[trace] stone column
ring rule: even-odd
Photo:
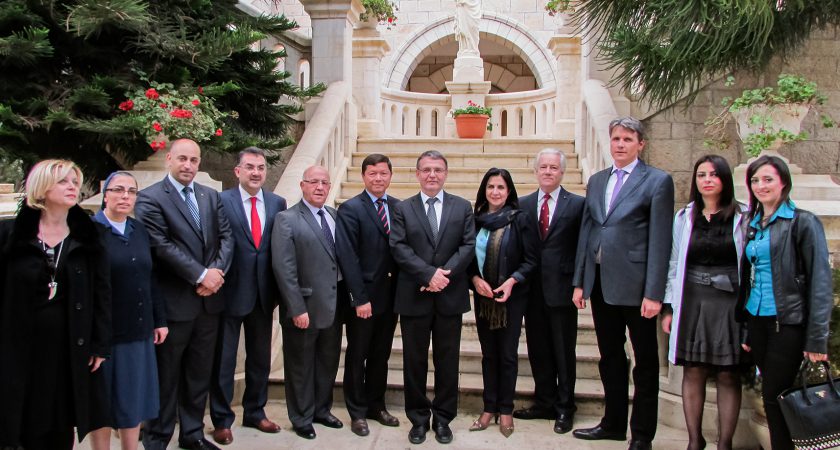
[[[566,139],[573,139],[575,135],[576,114],[581,100],[581,87],[583,80],[582,74],[581,47],[581,37],[567,34],[560,34],[553,37],[549,40],[548,47],[556,59],[558,78],[556,92],[556,104],[555,121],[551,135],[553,138]]]
[[[359,0],[300,0],[311,19],[312,33],[312,56],[311,67],[313,83],[322,82],[326,84],[336,81],[351,81],[352,75],[352,33],[354,24],[359,23],[359,16],[364,10]]]
[[[353,30],[352,65],[353,95],[357,107],[358,117],[358,137],[363,138],[374,138],[383,136],[384,132],[381,111],[382,107],[381,96],[381,74],[380,65],[382,57],[390,51],[390,47],[386,40],[382,38],[374,23],[372,28],[363,21],[361,26]]]
[[[467,106],[468,100],[479,105],[486,106],[485,98],[491,88],[491,82],[487,81],[459,81],[456,77],[455,81],[445,82],[446,87],[451,96],[451,109],[457,109]],[[457,138],[455,123],[453,117],[447,117],[445,122],[444,137],[449,138]],[[498,120],[501,118],[495,117],[490,120],[494,119]]]

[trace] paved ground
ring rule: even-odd
[[[410,444],[406,438],[410,427],[403,411],[397,406],[389,411],[401,420],[400,428],[388,428],[370,420],[371,435],[359,438],[349,430],[349,417],[343,405],[336,405],[332,412],[345,423],[345,428],[337,430],[315,425],[318,437],[312,441],[301,439],[295,435],[287,418],[285,404],[279,401],[269,402],[267,414],[284,428],[281,432],[274,435],[264,434],[254,429],[233,425],[234,443],[222,448],[233,450],[320,449],[328,450],[436,448],[461,449],[529,449],[533,448],[606,449],[627,449],[627,443],[614,441],[588,442],[573,438],[571,434],[559,435],[552,431],[553,422],[545,420],[535,421],[515,421],[516,430],[510,438],[504,438],[495,426],[481,432],[469,432],[468,428],[475,417],[460,414],[451,425],[455,440],[449,445],[440,445],[434,439],[434,434],[430,432],[425,443],[417,446]],[[660,450],[673,450],[684,449],[687,444],[686,432],[660,425],[653,448]],[[599,418],[593,417],[577,417],[575,427],[594,426]],[[211,439],[212,426],[209,417],[205,419],[207,439]],[[112,439],[111,448],[115,450],[120,448],[118,439]],[[85,440],[77,449],[88,450],[90,445]],[[169,448],[176,449],[177,441],[176,437]],[[241,408],[237,408],[237,416],[241,418]]]

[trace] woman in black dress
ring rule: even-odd
[[[154,346],[163,342],[168,334],[163,301],[154,288],[152,276],[152,257],[148,234],[144,226],[128,215],[133,213],[138,193],[137,181],[130,173],[119,171],[110,175],[103,185],[103,208],[93,219],[105,227],[104,237],[111,271],[113,319],[113,340],[112,357],[102,365],[103,375],[111,393],[112,418],[109,426],[92,432],[92,447],[96,450],[110,449],[111,428],[119,429],[121,449],[126,450],[137,449],[141,422],[158,417],[159,408],[159,390],[156,359]]]
[[[28,450],[45,449],[71,449],[73,445],[73,427],[77,428],[80,441],[89,430],[102,426],[108,413],[108,401],[99,366],[109,354],[111,333],[110,276],[99,228],[78,205],[82,174],[74,162],[59,160],[45,160],[35,165],[26,179],[26,198],[16,219],[0,223],[0,272],[2,276],[2,296],[0,300],[0,393],[3,411],[0,415],[0,447],[21,445]]]
[[[740,355],[740,326],[734,321],[738,290],[738,264],[743,247],[744,234],[741,222],[744,215],[744,206],[735,200],[732,174],[726,159],[716,155],[706,155],[695,163],[690,194],[690,203],[676,214],[674,223],[672,253],[661,324],[664,332],[670,333],[669,359],[672,364],[683,366],[682,390],[684,411],[689,440],[688,449],[700,449],[706,447],[701,428],[707,378],[714,377],[717,385],[717,402],[719,417],[718,449],[730,449],[740,410],[741,388],[739,367]]]
[[[526,218],[518,209],[518,198],[510,173],[504,169],[491,168],[484,176],[477,194],[475,205],[476,237],[476,258],[470,269],[471,278],[475,293],[476,324],[482,351],[482,362],[484,413],[470,426],[470,431],[485,430],[494,416],[501,417],[500,432],[508,438],[514,431],[512,412],[518,365],[518,347],[521,327],[527,301],[527,287],[524,282],[537,265],[537,244],[527,237],[536,235],[535,230],[529,230]]]

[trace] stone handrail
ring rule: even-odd
[[[306,129],[274,190],[275,193],[285,198],[290,206],[298,202],[301,198],[300,182],[306,169],[313,165],[322,165],[330,170],[330,177],[334,184],[326,203],[332,204],[337,193],[341,175],[345,171],[356,142],[356,136],[352,134],[349,121],[350,101],[350,85],[343,81],[337,81],[330,84],[322,96],[307,103],[306,107],[307,117]]]
[[[444,133],[445,119],[451,107],[451,96],[447,94],[433,94],[402,91],[383,87],[381,93],[381,117],[385,137],[395,138],[400,137],[445,137]]]
[[[508,93],[490,94],[486,96],[486,107],[492,107],[493,114],[491,120],[493,127],[491,134],[492,138],[512,137],[535,138],[551,138],[555,119],[555,111],[556,89],[547,89]]]
[[[605,168],[611,163],[612,159],[610,152],[610,140],[607,126],[611,120],[615,119],[618,115],[614,102],[610,93],[602,81],[590,79],[583,83],[580,120],[576,140],[576,149],[579,156],[579,164],[582,171],[583,179],[587,180],[589,176]]]

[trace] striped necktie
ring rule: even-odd
[[[195,200],[191,194],[193,190],[191,187],[188,186],[183,188],[182,192],[189,211],[198,229],[201,229],[201,224],[199,212],[197,204]]]

